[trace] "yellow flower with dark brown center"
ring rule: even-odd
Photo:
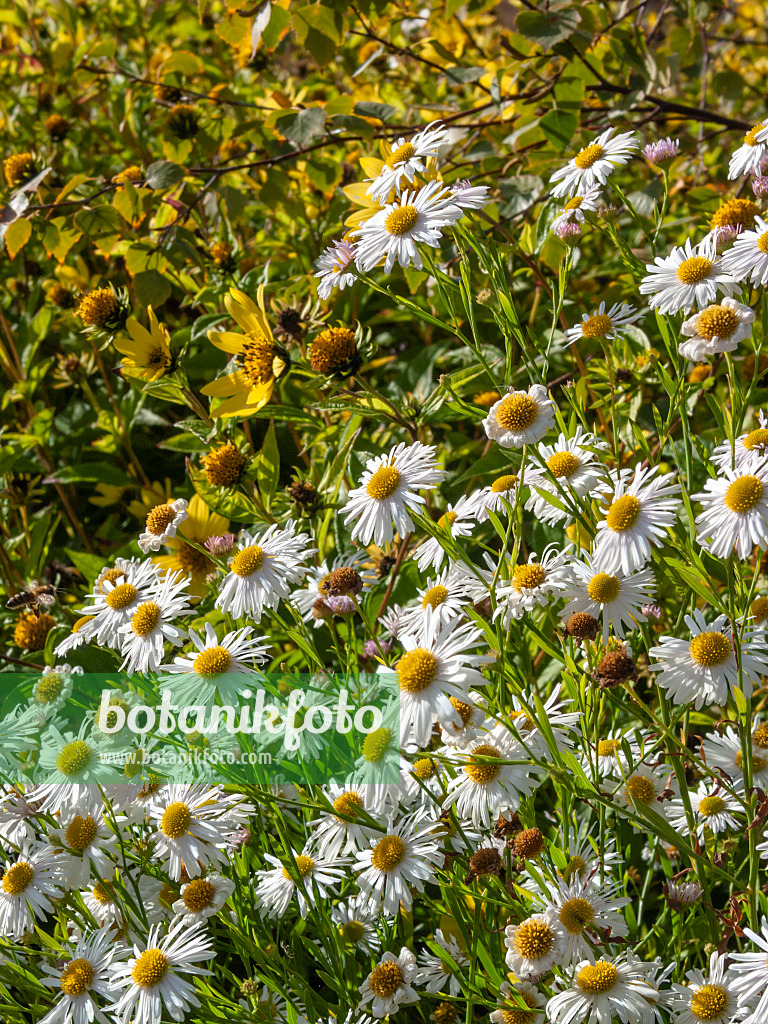
[[[213,486],[222,487],[231,486],[239,481],[246,463],[245,459],[235,445],[227,444],[211,452],[203,458],[203,466],[207,481]]]
[[[166,114],[165,122],[171,133],[181,140],[193,139],[198,132],[200,127],[200,118],[197,109],[189,104],[177,103]]]
[[[258,305],[245,293],[233,287],[224,300],[229,313],[245,333],[209,331],[207,336],[215,346],[234,357],[237,364],[236,370],[204,386],[201,393],[212,397],[225,399],[211,411],[215,417],[247,416],[259,410],[270,400],[276,379],[286,373],[289,363],[287,354],[275,345],[264,307],[263,285],[257,295]]]
[[[23,612],[19,617],[14,628],[13,639],[16,646],[31,651],[38,651],[44,648],[48,634],[55,624],[54,618],[48,614],[42,613],[38,616],[33,612]]]
[[[345,370],[353,373],[353,368],[350,364],[355,361],[356,349],[356,340],[354,332],[345,327],[330,327],[318,334],[312,341],[310,349],[310,361],[311,369],[317,373],[328,374]]]
[[[74,296],[68,289],[58,282],[54,282],[48,289],[47,293],[47,297],[50,302],[62,309],[67,309],[72,307],[75,301]]]
[[[760,212],[758,205],[749,199],[739,198],[733,198],[725,201],[711,217],[711,229],[728,226],[740,226],[745,229],[754,227],[755,218]]]
[[[50,138],[56,141],[60,141],[64,139],[69,131],[69,122],[61,115],[54,113],[45,120],[44,125],[46,131]]]
[[[36,164],[34,158],[31,153],[25,152],[12,155],[5,159],[4,164],[4,171],[7,183],[12,189],[30,180],[36,174]]]
[[[121,338],[113,341],[114,346],[124,357],[119,365],[123,376],[151,381],[157,380],[171,370],[174,364],[169,345],[169,334],[166,328],[160,324],[151,306],[147,307],[149,330],[145,328],[132,316],[124,326],[131,340]]]
[[[76,313],[87,327],[113,332],[123,327],[125,320],[125,313],[119,298],[111,288],[98,288],[81,297]]]

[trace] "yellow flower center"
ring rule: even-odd
[[[390,235],[397,236],[403,236],[409,233],[415,226],[418,220],[418,211],[415,206],[410,204],[393,209],[388,215],[385,220],[385,229]]]
[[[637,497],[630,495],[624,495],[612,503],[607,513],[606,520],[607,526],[615,532],[623,532],[631,528],[639,517],[641,506]]]
[[[203,462],[206,478],[212,485],[222,487],[231,486],[240,479],[245,463],[245,459],[235,445],[229,444],[221,447],[205,456]]]
[[[153,601],[149,601],[140,604],[131,619],[131,624],[134,634],[143,638],[151,634],[157,626],[161,617],[162,611],[159,605]]]
[[[5,873],[2,880],[2,888],[5,893],[9,895],[18,895],[26,890],[34,878],[34,868],[28,862],[22,861],[10,867]]]
[[[304,878],[314,870],[315,864],[314,860],[310,857],[303,855],[298,855],[295,859],[294,863],[300,876]],[[290,879],[291,876],[285,867],[283,869],[283,875],[286,879]]]
[[[94,971],[92,964],[84,958],[79,958],[68,963],[61,973],[60,984],[61,989],[67,996],[76,996],[81,995],[89,989],[93,981]]]
[[[400,484],[401,476],[400,472],[393,466],[381,466],[371,477],[366,487],[366,491],[367,495],[375,500],[382,500],[391,496],[397,489]]]
[[[576,985],[583,991],[592,995],[602,994],[610,990],[619,980],[619,972],[613,964],[601,960],[593,965],[586,966],[579,971],[576,977]]]
[[[538,405],[534,398],[524,392],[508,394],[499,404],[496,411],[496,421],[504,429],[516,432],[524,431],[532,425],[539,414]]]
[[[710,340],[714,337],[723,338],[729,338],[739,326],[740,321],[734,312],[730,308],[720,305],[711,305],[697,315],[695,326],[700,337]]]
[[[146,527],[148,532],[156,536],[160,536],[173,521],[176,515],[176,511],[171,504],[166,503],[154,507],[148,514],[146,518]]]
[[[764,428],[757,428],[749,433],[744,439],[744,447],[751,451],[756,449],[760,449],[768,445],[768,429]]]
[[[412,767],[412,772],[414,776],[422,781],[433,777],[435,773],[435,763],[429,758],[421,758],[414,763]]]
[[[79,775],[87,768],[91,761],[92,751],[88,743],[81,740],[75,740],[66,744],[57,757],[56,766],[62,774],[72,777]]]
[[[711,221],[711,228],[730,226],[740,226],[744,228],[751,228],[754,224],[755,217],[760,213],[759,207],[751,200],[740,198],[734,198],[726,201],[721,206],[713,215]]]
[[[271,343],[262,339],[254,339],[244,343],[242,351],[238,357],[238,362],[241,367],[244,376],[251,387],[257,387],[268,383],[275,378],[274,368],[275,358],[275,349]]]
[[[171,839],[177,839],[187,833],[192,820],[192,815],[187,805],[183,802],[177,801],[168,805],[163,814],[160,827],[164,835]]]
[[[689,258],[681,262],[676,271],[677,277],[683,284],[694,284],[706,279],[710,274],[713,268],[712,262],[706,258],[697,256]]]
[[[494,493],[505,493],[513,489],[518,479],[516,475],[512,474],[503,475],[495,479],[491,486],[491,491]]]
[[[103,905],[113,902],[112,897],[102,884],[98,883],[92,888],[92,895],[97,902]]]
[[[458,714],[464,726],[467,724],[471,717],[473,709],[472,705],[459,701],[456,697],[450,696],[449,701]]]
[[[209,572],[213,564],[207,556],[186,542],[182,542],[178,550],[178,560],[180,568],[188,575],[199,576]],[[198,543],[203,543],[204,538],[201,538]]]
[[[692,994],[690,1002],[690,1010],[695,1017],[702,1021],[709,1021],[716,1020],[724,1014],[728,1006],[728,996],[724,988],[719,985],[708,984],[700,987]]]
[[[766,232],[761,233],[757,241],[757,246],[758,250],[768,255],[768,231],[764,231]]]
[[[448,589],[440,584],[429,589],[425,594],[422,603],[422,608],[430,607],[435,608],[444,603],[448,596]]]
[[[132,980],[141,988],[151,988],[159,984],[163,979],[168,971],[170,965],[167,957],[160,949],[152,948],[144,951],[137,959],[132,972]]]
[[[107,326],[119,312],[120,304],[115,294],[109,288],[102,288],[93,291],[82,298],[76,312],[86,325],[101,328]]]
[[[695,662],[705,668],[715,667],[723,664],[730,656],[732,648],[730,639],[721,632],[717,631],[707,631],[699,634],[692,639],[689,646],[689,654]]]
[[[351,920],[342,925],[339,929],[340,934],[343,940],[354,944],[360,941],[365,933],[365,927],[362,923],[355,920]]]
[[[401,987],[403,980],[402,971],[396,961],[391,960],[379,964],[370,974],[368,978],[368,983],[374,995],[380,998],[389,998]]]
[[[602,145],[594,143],[582,149],[581,149],[574,159],[575,166],[581,170],[585,170],[593,166],[598,160],[602,158],[605,151]]]
[[[477,758],[493,757],[500,758],[501,754],[497,747],[490,744],[481,744],[473,749],[472,754],[464,768],[465,773],[474,784],[483,785],[491,782],[500,774],[501,766],[483,762]]]
[[[752,734],[753,744],[764,749],[768,749],[768,722],[759,726]]]
[[[517,992],[520,997],[531,1009],[525,1010],[518,1007],[512,1008],[502,1008],[501,1012],[503,1020],[503,1024],[531,1024],[538,1015],[536,1012],[536,1004],[534,998],[531,994],[524,992]]]
[[[230,651],[218,644],[199,653],[193,663],[193,669],[196,674],[207,677],[220,675],[229,671],[232,660]]]
[[[617,739],[599,740],[597,747],[598,755],[602,757],[615,757],[621,746],[621,741]]]
[[[348,818],[357,818],[357,809],[363,808],[363,800],[359,793],[353,790],[342,793],[335,800],[333,806],[336,815],[344,815]]]
[[[573,453],[569,451],[554,452],[546,461],[546,465],[551,474],[557,478],[568,478],[572,476],[580,466],[579,458]]]
[[[368,734],[363,742],[362,749],[363,758],[370,763],[378,763],[383,757],[390,745],[392,737],[391,731],[385,727],[383,727]]]
[[[752,763],[753,773],[763,772],[768,764],[768,759],[757,755],[753,754]],[[741,750],[736,752],[734,760],[735,763],[739,768],[743,768],[743,755]]]
[[[130,583],[126,582],[117,586],[107,594],[105,600],[107,605],[114,610],[120,610],[130,605],[135,599],[138,593],[138,589]]]
[[[42,705],[46,705],[56,700],[62,692],[63,682],[61,675],[54,672],[41,677],[34,687],[33,696],[35,703]]]
[[[440,517],[437,523],[438,526],[444,529],[453,525],[458,517],[458,514],[454,511],[448,511]]]
[[[422,648],[416,648],[403,655],[397,663],[396,670],[399,676],[400,689],[410,693],[418,693],[429,687],[433,682],[438,666],[438,661],[432,653]]]
[[[744,141],[745,144],[751,146],[755,146],[759,144],[757,141],[756,137],[760,131],[762,131],[763,127],[762,123],[756,125],[745,134]]]
[[[709,817],[715,814],[721,813],[726,807],[725,801],[720,796],[711,796],[705,798],[700,801],[698,809],[700,814],[705,817]]]
[[[543,567],[538,563],[527,563],[516,566],[513,572],[511,583],[515,590],[520,593],[524,590],[533,589],[542,585],[546,578],[546,573]]]
[[[587,338],[599,338],[606,337],[609,332],[613,329],[613,322],[611,317],[606,314],[594,314],[593,316],[581,321],[580,325],[583,336]]]
[[[580,898],[575,898],[564,903],[559,912],[559,919],[569,934],[574,935],[581,934],[594,919],[594,910],[592,906],[587,900]]]
[[[100,593],[104,593],[104,589],[103,585],[106,581],[116,585],[118,579],[123,578],[125,574],[124,570],[118,567],[114,567],[107,570],[101,575],[98,589]]]
[[[97,824],[89,814],[85,819],[77,814],[74,819],[69,824],[65,832],[64,839],[67,846],[81,853],[92,843],[97,834]]]
[[[727,507],[736,513],[743,514],[749,511],[756,506],[763,496],[763,484],[759,477],[752,475],[744,475],[732,482],[725,493],[724,502]]]
[[[649,805],[655,797],[655,788],[652,780],[644,776],[638,775],[629,778],[626,783],[625,790],[625,795],[630,803],[638,803]]]
[[[230,565],[231,571],[241,577],[247,577],[262,569],[265,557],[263,549],[258,545],[248,545],[237,553],[234,557]]]
[[[190,912],[198,913],[210,906],[214,899],[216,892],[214,885],[206,879],[199,878],[193,880],[186,886],[182,895],[182,899],[185,906]]]
[[[406,162],[414,157],[416,150],[411,142],[405,142],[392,152],[386,163],[389,168],[394,169],[398,163]]]
[[[551,927],[545,921],[538,919],[532,919],[522,923],[516,928],[513,941],[515,952],[522,957],[528,960],[537,960],[547,955],[552,949],[555,939],[555,934]]]
[[[581,877],[585,874],[586,868],[586,864],[582,858],[575,854],[571,859],[563,874],[565,881],[568,882],[575,876]]]
[[[388,873],[398,866],[406,855],[407,849],[403,841],[397,835],[387,835],[377,842],[373,849],[371,862],[374,867],[381,872]]]
[[[353,331],[345,327],[332,327],[324,330],[312,340],[310,351],[310,359],[311,369],[317,373],[330,373],[347,365],[355,352],[356,346],[356,339]]]
[[[594,601],[600,603],[608,603],[613,602],[617,598],[620,588],[620,584],[619,579],[615,576],[604,573],[598,573],[590,581],[587,588],[590,598]]]
[[[566,212],[580,208],[582,204],[584,197],[580,196],[575,196],[567,202],[564,206],[564,212]]]

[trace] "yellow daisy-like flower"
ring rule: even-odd
[[[181,571],[192,579],[188,592],[201,598],[206,592],[205,580],[207,575],[215,569],[213,561],[189,543],[189,540],[202,547],[208,537],[225,535],[229,526],[229,520],[211,511],[198,494],[194,495],[189,502],[187,519],[179,525],[176,536],[167,540],[166,547],[170,550],[170,554],[156,557],[152,560],[161,568],[172,573]]]
[[[126,328],[131,340],[119,339],[113,341],[114,346],[124,357],[119,366],[124,376],[151,381],[157,380],[169,371],[174,364],[169,345],[169,334],[166,328],[160,324],[151,306],[147,309],[149,321],[149,331],[134,318],[130,318],[126,323]]]
[[[202,387],[202,394],[225,399],[211,413],[216,417],[246,416],[259,410],[270,400],[276,379],[287,370],[288,356],[275,345],[264,307],[263,285],[258,290],[258,305],[242,291],[232,287],[224,301],[229,313],[245,333],[241,334],[226,332],[208,331],[208,337],[215,346],[235,357],[238,369]]]

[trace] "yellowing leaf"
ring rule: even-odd
[[[6,248],[11,259],[14,259],[18,252],[20,251],[30,238],[32,231],[31,223],[26,219],[18,219],[9,226],[5,235],[5,242]]]

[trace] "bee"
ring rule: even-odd
[[[47,583],[40,583],[36,580],[32,580],[18,593],[12,596],[7,602],[6,607],[12,610],[23,608],[28,608],[34,611],[39,618],[41,606],[49,606],[56,602],[56,587]]]

